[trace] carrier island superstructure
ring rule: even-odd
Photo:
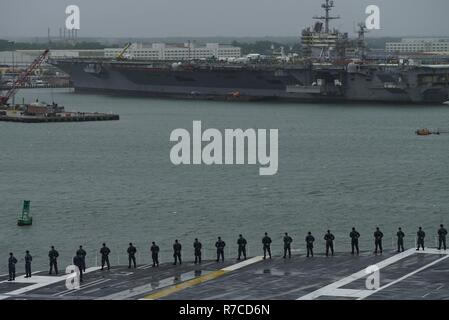
[[[155,61],[96,58],[67,58],[51,59],[50,62],[70,75],[76,91],[150,96],[159,97],[222,100],[280,100],[304,102],[377,102],[400,103],[442,103],[448,100],[449,90],[449,65],[435,64],[425,64],[409,59],[398,59],[394,62],[370,58],[364,40],[365,26],[360,24],[357,39],[350,39],[348,34],[331,28],[330,22],[339,16],[332,16],[331,11],[334,7],[333,1],[326,0],[322,7],[326,13],[322,16],[313,17],[317,20],[313,26],[302,31],[301,40],[303,56],[288,60],[271,60],[249,61],[242,63],[227,61]]]

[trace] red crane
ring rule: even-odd
[[[0,105],[6,105],[9,99],[14,96],[22,85],[24,85],[27,79],[35,69],[39,67],[49,54],[49,49],[46,49],[44,52],[39,55],[25,71],[21,73],[15,81],[12,86],[6,93],[4,96],[0,96]]]

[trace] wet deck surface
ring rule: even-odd
[[[70,291],[66,287],[67,275],[50,276],[45,272],[35,272],[30,280],[19,274],[14,282],[7,282],[7,276],[0,276],[0,299],[186,299],[190,300],[213,299],[228,299],[232,300],[253,299],[385,299],[449,299],[449,252],[426,248],[425,252],[416,252],[413,248],[402,253],[385,252],[381,255],[365,252],[356,257],[346,253],[337,253],[332,257],[317,255],[313,258],[306,258],[303,254],[295,255],[290,259],[284,259],[280,257],[264,260],[259,256],[240,262],[230,259],[224,262],[206,261],[199,266],[187,261],[181,265],[163,264],[157,268],[153,268],[149,265],[142,265],[135,269],[124,267],[114,267],[109,271],[101,271],[96,267],[88,269],[80,289]],[[368,276],[365,269],[372,264],[378,266],[380,277],[380,289],[368,290],[365,283]]]

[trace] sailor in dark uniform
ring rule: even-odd
[[[27,250],[26,249],[25,262],[25,278],[30,278],[32,276],[31,273],[31,267],[32,257],[29,251]]]
[[[83,278],[84,266],[83,258],[81,254],[77,254],[73,259],[73,264],[78,267],[79,273],[79,278],[80,282],[83,282]]]
[[[173,243],[173,251],[174,263],[172,264],[176,265],[178,260],[179,260],[179,264],[182,264],[181,255],[182,246],[181,245],[176,238],[174,245]]]
[[[85,273],[86,267],[86,263],[85,258],[87,254],[87,252],[83,249],[82,245],[80,245],[78,251],[77,249],[76,255],[78,255],[82,258],[83,262],[83,270]]]
[[[196,237],[195,240],[193,244],[194,250],[195,262],[193,263],[197,264],[197,263],[201,264],[202,250],[202,244]]]
[[[135,255],[137,251],[136,247],[131,243],[129,243],[129,246],[127,250],[128,256],[129,265],[128,268],[131,268],[131,264],[133,261],[134,268],[136,268],[136,259]]]
[[[245,261],[246,259],[246,249],[247,241],[240,233],[238,240],[237,239],[238,249],[238,256],[237,260],[241,260],[241,258],[242,254]]]
[[[159,262],[158,257],[160,249],[158,245],[157,246],[155,242],[152,242],[152,245],[150,249],[153,263],[152,266],[153,267],[159,266]]]
[[[10,255],[8,261],[9,281],[13,281],[15,280],[15,276],[16,270],[15,266],[18,261],[17,260],[14,256],[13,253],[8,254]]]
[[[425,233],[422,229],[422,227],[419,227],[419,229],[417,233],[417,249],[415,250],[419,251],[419,249],[421,246],[424,251],[424,245]]]
[[[226,246],[225,242],[220,238],[222,237],[218,237],[218,239],[215,245],[217,249],[217,260],[215,261],[219,262],[220,256],[223,262],[224,260],[224,247]]]
[[[405,235],[401,227],[398,228],[397,237],[397,252],[403,252],[404,250],[404,239]]]
[[[54,269],[57,276],[58,274],[57,258],[59,257],[59,254],[57,250],[55,250],[54,246],[51,246],[51,250],[49,252],[48,257],[49,255],[50,267],[49,274],[51,275],[54,267]]]
[[[101,259],[101,270],[103,270],[106,263],[108,270],[110,270],[110,268],[109,255],[111,251],[110,250],[106,245],[104,242],[102,245],[102,248],[100,249]]]
[[[350,232],[351,244],[351,250],[352,248],[351,254],[354,254],[354,248],[356,251],[358,255],[359,253],[359,251],[358,240],[360,236],[360,233],[356,231],[356,230],[353,226],[351,233]]]
[[[379,227],[377,227],[375,232],[374,233],[375,245],[375,249],[374,253],[377,254],[378,250],[379,250],[382,255],[382,242],[383,234],[380,230]]]
[[[446,241],[447,231],[444,227],[442,223],[438,232],[439,245],[438,250],[441,250],[442,244],[445,251],[446,249]]]
[[[310,254],[313,258],[313,244],[315,240],[316,239],[312,236],[311,232],[308,232],[308,234],[305,239],[306,243],[307,251],[307,256],[308,258]]]
[[[288,252],[289,260],[291,257],[291,244],[293,240],[288,234],[286,231],[283,239],[284,245],[284,254],[283,258],[286,259],[286,256]]]
[[[270,237],[268,235],[266,231],[265,234],[265,235],[262,240],[264,256],[263,259],[266,259],[266,255],[268,251],[269,257],[271,260],[271,245],[272,241]]]
[[[334,235],[329,231],[331,230],[327,230],[327,232],[324,237],[324,238],[326,245],[326,256],[330,255],[329,254],[329,249],[331,252],[332,257],[334,254],[334,249],[333,242],[335,239]]]

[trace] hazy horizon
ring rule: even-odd
[[[284,0],[280,1],[268,0],[190,0],[152,0],[148,1],[130,0],[126,2],[113,0],[99,0],[95,1],[81,0],[43,0],[30,2],[26,0],[7,0],[0,3],[0,37],[12,38],[29,37],[47,37],[47,28],[51,28],[51,37],[58,37],[60,28],[64,27],[66,18],[65,9],[67,5],[75,4],[80,7],[81,17],[81,28],[78,32],[78,37],[109,38],[131,38],[222,37],[298,37],[303,28],[312,25],[314,15],[322,15],[320,4],[325,0]],[[381,11],[381,30],[375,30],[369,33],[369,37],[446,36],[449,25],[447,15],[449,4],[448,0],[431,0],[426,2],[418,0],[334,0],[336,7],[333,11],[333,15],[340,15],[341,19],[332,21],[332,26],[353,35],[356,23],[366,20],[365,7],[371,4],[379,5]]]

